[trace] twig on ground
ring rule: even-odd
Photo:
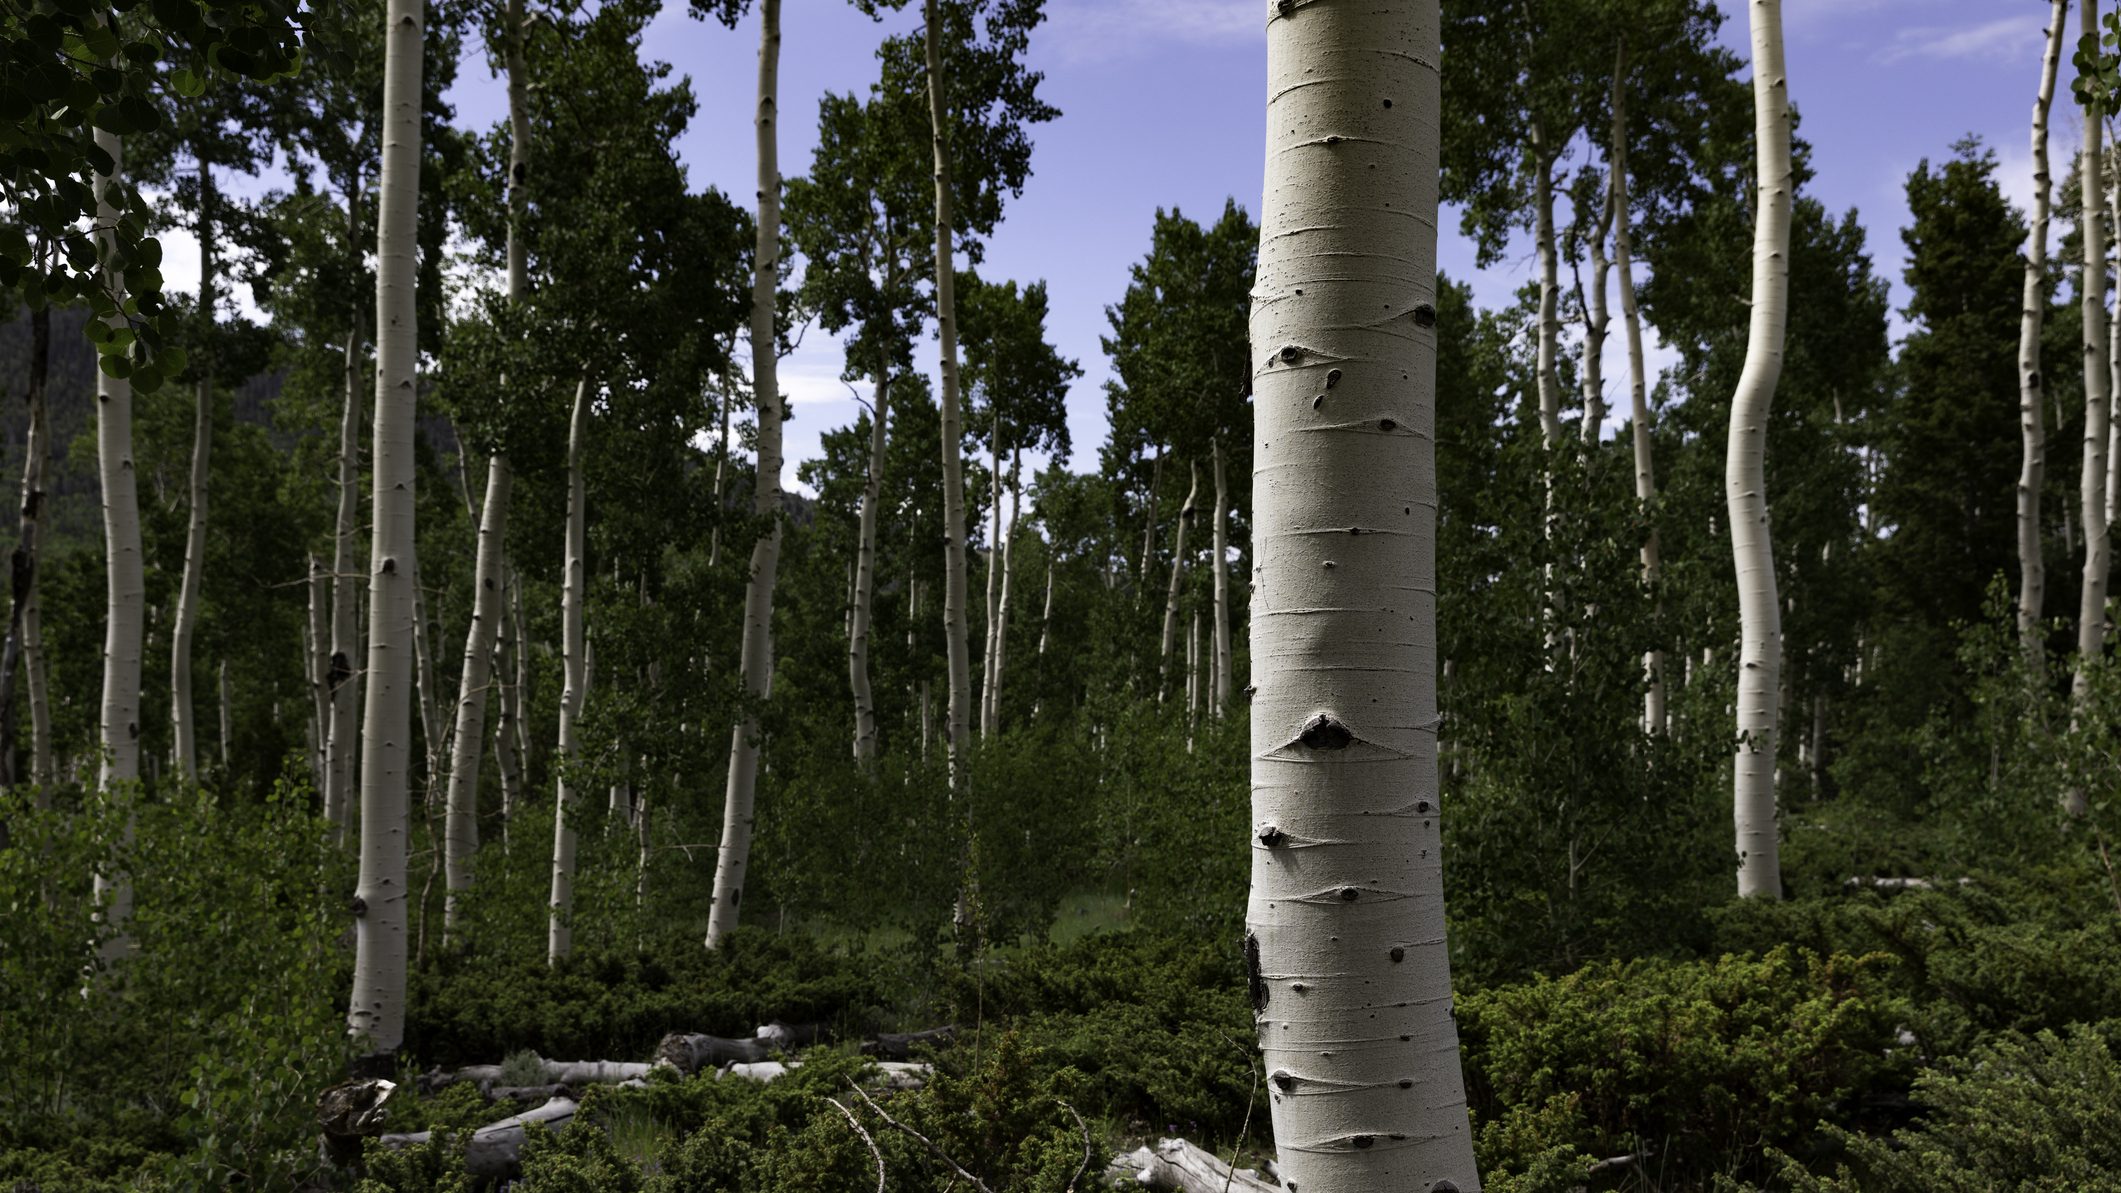
[[[849,1086],[888,1126],[910,1136],[928,1149],[930,1153],[947,1165],[956,1175],[966,1180],[981,1193],[994,1193],[979,1178],[961,1166],[932,1141],[917,1131],[895,1120],[861,1089],[850,1081]]]
[[[886,1175],[885,1162],[880,1150],[874,1139],[847,1107],[832,1098],[825,1099],[836,1108],[847,1120],[852,1128],[860,1137],[871,1152],[876,1164],[878,1180],[877,1193],[886,1193]]]
[[[1077,1183],[1092,1164],[1094,1157],[1092,1140],[1082,1116],[1065,1100],[1055,1097],[1054,1100],[1071,1115],[1079,1129],[1083,1140],[1084,1154],[1082,1163],[1071,1177],[1066,1187],[1065,1193],[1074,1193]]]

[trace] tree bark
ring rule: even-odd
[[[383,1066],[402,1043],[406,1004],[408,779],[413,585],[415,581],[415,486],[417,205],[419,193],[424,0],[389,0],[387,12],[381,183],[377,254],[377,372],[374,405],[367,670],[361,745],[360,875],[356,892],[356,953],[348,1032],[363,1044],[371,1066]]]
[[[2104,656],[2106,602],[2110,561],[2110,529],[2106,520],[2105,489],[2111,415],[2108,332],[2104,302],[2106,287],[2106,242],[2101,210],[2102,114],[2095,102],[2084,111],[2083,154],[2080,178],[2082,266],[2082,333],[2084,356],[2085,423],[2080,492],[2080,509],[2085,550],[2078,632],[2078,657],[2073,682],[2073,720],[2080,720],[2091,700],[2090,669]],[[2080,6],[2080,28],[2082,36],[2097,36],[2098,0],[2083,0]],[[2073,788],[2064,794],[2065,809],[2072,817],[2083,816],[2089,808],[2083,788]]]
[[[996,634],[999,624],[999,585],[1002,569],[1002,480],[1000,434],[1000,417],[997,411],[990,443],[990,522],[985,573],[985,607],[982,680],[980,684],[978,726],[982,739],[992,731],[992,701],[996,652]]]
[[[1225,464],[1219,435],[1211,444],[1215,498],[1214,524],[1212,530],[1213,608],[1213,688],[1210,706],[1212,715],[1219,720],[1223,716],[1231,695],[1233,657],[1231,640],[1227,527],[1229,508]]]
[[[132,444],[132,390],[129,380],[113,377],[99,368],[97,438],[107,569],[106,625],[98,741],[103,755],[98,786],[106,798],[118,787],[140,779],[140,707],[145,595],[136,474]],[[113,935],[106,943],[103,956],[111,960],[130,951],[123,931],[132,905],[132,888],[126,875],[98,870],[93,879],[94,892]],[[119,216],[112,190],[120,184],[123,168],[123,140],[117,135],[97,129],[93,139],[115,162],[113,173],[95,177],[99,228],[109,229]],[[111,273],[113,295],[122,301],[125,293],[122,275]],[[107,252],[114,246],[111,232],[97,231],[99,250]],[[108,320],[113,328],[124,326],[122,315]]]
[[[1253,699],[1251,703],[1252,877],[1245,952],[1284,1185],[1336,1193],[1478,1188],[1451,1002],[1440,854],[1435,621],[1434,299],[1440,108],[1438,3],[1412,0],[1392,5],[1304,4],[1269,13],[1266,184],[1251,331],[1255,392]],[[1314,409],[1311,399],[1335,372],[1347,417]]]
[[[1196,513],[1196,503],[1199,487],[1199,471],[1196,462],[1189,462],[1190,486],[1179,515],[1162,629],[1160,651],[1158,699],[1163,700],[1169,685],[1169,668],[1175,648],[1183,574],[1186,561],[1186,544],[1187,530]]]
[[[362,319],[358,301],[350,315],[343,365],[344,400],[337,471],[338,497],[334,536],[330,653],[328,679],[331,716],[327,746],[327,782],[323,809],[342,842],[353,826],[356,761],[360,751],[359,716],[363,676],[355,667],[363,653],[359,630],[356,562],[358,497],[360,473],[360,424],[363,414],[360,383]],[[361,178],[356,169],[347,186],[349,252],[357,259],[363,254],[354,242],[359,225]]]
[[[1216,1156],[1182,1139],[1164,1139],[1154,1148],[1144,1145],[1114,1167],[1135,1172],[1134,1181],[1148,1188],[1174,1191],[1178,1193],[1272,1193],[1283,1186],[1269,1184],[1247,1169],[1233,1170]]]
[[[1606,411],[1604,396],[1603,353],[1610,323],[1607,295],[1609,277],[1613,264],[1606,254],[1605,241],[1616,219],[1615,193],[1609,184],[1601,220],[1588,240],[1592,282],[1585,297],[1585,337],[1582,384],[1585,413],[1580,433],[1583,444],[1594,447],[1599,440]]]
[[[439,793],[437,786],[442,754],[446,748],[441,727],[438,693],[435,684],[431,645],[433,639],[426,611],[426,599],[415,555],[411,592],[413,611],[413,644],[415,689],[423,749],[422,806],[431,818]]]
[[[924,0],[924,41],[935,182],[936,248],[935,295],[940,351],[941,388],[940,431],[943,477],[945,560],[944,620],[949,673],[947,728],[950,784],[954,791],[964,786],[972,707],[967,620],[966,529],[960,452],[962,436],[958,342],[954,297],[953,206],[950,159],[946,130],[947,109],[938,0]]]
[[[850,685],[855,711],[854,757],[865,764],[875,761],[877,750],[877,719],[869,672],[869,651],[876,562],[876,546],[881,486],[887,442],[889,384],[888,369],[879,369],[874,376],[874,401],[869,460],[859,519],[855,584],[848,649]]]
[[[1142,550],[1139,563],[1137,583],[1145,587],[1152,560],[1158,519],[1157,505],[1166,452],[1160,446],[1152,466],[1151,478],[1144,502],[1146,514]]]
[[[197,165],[201,196],[197,230],[201,256],[198,317],[202,335],[198,362],[193,443],[188,492],[189,518],[182,571],[171,630],[171,711],[174,759],[179,775],[188,782],[197,780],[196,719],[193,695],[192,647],[198,615],[207,517],[209,466],[213,425],[213,363],[212,344],[215,328],[215,285],[217,267],[212,167],[209,158],[201,152]]]
[[[1543,124],[1535,118],[1529,128],[1529,150],[1534,156],[1535,245],[1540,273],[1539,286],[1539,318],[1536,346],[1536,382],[1543,441],[1550,452],[1561,438],[1558,356],[1560,325],[1558,314],[1559,288],[1554,202],[1555,151],[1548,148]]]
[[[577,836],[574,820],[578,802],[579,724],[588,684],[588,665],[584,615],[586,579],[586,491],[583,463],[590,400],[588,379],[579,380],[571,413],[567,458],[568,498],[561,614],[564,687],[561,695],[556,759],[557,779],[549,911],[548,965],[557,965],[571,953],[571,908]]]
[[[1782,654],[1781,612],[1774,569],[1764,471],[1770,412],[1782,365],[1787,320],[1788,262],[1793,195],[1787,82],[1784,64],[1780,0],[1755,0],[1750,11],[1756,116],[1757,188],[1751,315],[1745,364],[1733,399],[1726,460],[1727,505],[1740,603],[1741,638],[1736,709],[1738,744],[1734,761],[1734,819],[1740,897],[1781,898],[1775,781]]]
[[[2016,622],[2029,659],[2045,670],[2045,652],[2040,628],[2045,602],[2045,578],[2040,496],[2045,483],[2046,434],[2040,354],[2048,292],[2046,273],[2049,233],[2051,189],[2048,148],[2048,123],[2061,55],[2068,0],[2052,0],[2038,89],[2030,122],[2034,191],[2026,257],[2019,354],[2022,461],[2017,493],[2017,538],[2021,581]]]
[[[771,698],[774,663],[772,617],[781,533],[782,399],[778,389],[775,329],[776,278],[781,220],[777,135],[777,82],[781,35],[781,0],[760,0],[761,34],[756,122],[758,215],[750,331],[757,423],[757,467],[753,513],[767,523],[753,547],[746,598],[741,673],[746,703],[733,733],[706,946],[716,948],[737,925],[753,829],[761,730],[758,708]]]
[[[1624,45],[1617,54],[1611,101],[1613,126],[1611,156],[1614,259],[1629,367],[1631,437],[1634,463],[1636,496],[1646,517],[1652,517],[1657,491],[1653,459],[1653,417],[1648,400],[1642,323],[1634,278],[1627,165],[1626,50]],[[1645,733],[1660,734],[1669,728],[1664,650],[1654,647],[1644,652],[1645,687],[1643,725]],[[1661,610],[1660,582],[1661,556],[1659,535],[1653,520],[1648,527],[1639,553],[1644,584]]]
[[[502,597],[496,614],[494,670],[494,683],[498,688],[498,711],[494,731],[497,772],[501,790],[501,828],[504,853],[509,843],[509,827],[521,797],[521,761],[517,735],[521,684],[512,681],[510,672],[522,650],[512,613],[516,595],[516,582],[513,568],[503,559],[501,569]]]

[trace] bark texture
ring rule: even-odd
[[[50,306],[45,304],[30,313],[30,356],[26,388],[27,426],[17,545],[11,559],[11,601],[8,639],[0,669],[0,786],[13,787],[22,777],[15,773],[16,737],[16,696],[23,679],[28,687],[32,729],[31,772],[34,805],[41,810],[50,807],[50,720],[44,685],[36,584],[44,493],[43,478],[49,447],[45,393],[49,370]]]
[[[1187,531],[1196,513],[1199,488],[1198,462],[1189,465],[1190,482],[1188,492],[1179,514],[1175,535],[1174,551],[1167,591],[1160,646],[1158,699],[1163,699],[1168,690],[1171,659],[1175,651],[1184,570],[1187,557],[1186,550]]]
[[[355,895],[356,956],[347,1027],[373,1057],[392,1055],[402,1042],[406,1003],[408,786],[413,618],[415,483],[417,207],[420,165],[424,0],[388,0],[386,19],[382,168],[377,254],[377,370],[374,409],[367,673],[361,744],[360,874]]]
[[[2104,655],[2106,602],[2110,564],[2110,530],[2106,515],[2107,461],[2111,420],[2110,349],[2104,300],[2107,287],[2105,227],[2101,215],[2102,114],[2095,103],[2084,110],[2083,161],[2080,176],[2082,262],[2082,329],[2085,405],[2084,445],[2080,483],[2080,510],[2085,551],[2078,628],[2078,660],[2073,682],[2073,707],[2080,714],[2091,698],[2089,669]],[[2081,0],[2080,29],[2084,37],[2097,36],[2098,0]],[[2073,816],[2082,816],[2089,807],[2084,790],[2074,787],[2064,795],[2065,809]]]
[[[350,317],[343,363],[344,398],[337,469],[338,502],[335,521],[332,583],[330,655],[327,678],[330,712],[324,809],[341,840],[352,829],[357,756],[360,750],[359,727],[361,676],[355,666],[362,656],[357,609],[357,504],[360,469],[360,423],[362,416],[360,372],[363,319],[357,303]],[[360,253],[352,243],[359,225],[360,181],[357,171],[347,188],[349,247]]]
[[[1787,321],[1788,263],[1793,197],[1788,97],[1779,0],[1754,0],[1750,12],[1756,118],[1756,199],[1751,314],[1745,362],[1733,400],[1726,457],[1726,496],[1740,603],[1741,636],[1736,709],[1738,744],[1734,761],[1734,811],[1739,893],[1742,897],[1781,898],[1775,781],[1782,655],[1781,610],[1776,588],[1764,470],[1770,411],[1781,370]]]
[[[97,370],[97,442],[107,566],[106,625],[98,740],[104,754],[97,786],[107,796],[116,786],[137,781],[140,776],[140,706],[145,594],[136,475],[132,446],[132,390],[129,381]],[[115,935],[105,949],[106,958],[122,954],[127,947],[121,932],[131,910],[132,891],[125,876],[98,871],[92,885]],[[111,226],[119,216],[111,194],[123,172],[123,141],[116,135],[97,129],[93,139],[115,162],[113,173],[95,178],[99,225]],[[114,297],[124,297],[123,276],[112,274]],[[96,233],[103,252],[113,247],[109,232]],[[112,326],[122,326],[122,316],[112,316]]]
[[[1258,275],[1250,321],[1255,393],[1252,765],[1253,863],[1245,955],[1285,1186],[1339,1193],[1478,1188],[1450,992],[1440,857],[1435,618],[1434,301],[1439,138],[1439,15],[1435,0],[1387,5],[1299,4],[1268,15],[1267,163]],[[1343,398],[1322,411],[1310,401],[1330,383]]]
[[[2052,0],[2038,89],[2031,116],[2031,148],[2034,190],[2026,256],[2019,357],[2022,460],[2017,492],[2017,538],[2020,572],[2017,626],[2031,658],[2045,664],[2039,626],[2045,603],[2045,578],[2041,523],[2041,494],[2045,481],[2046,437],[2040,351],[2048,292],[2046,275],[2050,217],[2051,187],[2048,147],[2048,123],[2059,66],[2068,0]]]
[[[1213,688],[1209,707],[1214,717],[1221,718],[1229,701],[1232,682],[1232,649],[1230,619],[1228,548],[1229,504],[1224,457],[1219,436],[1212,444],[1212,460],[1215,491],[1214,523],[1212,529],[1213,607]]]
[[[771,697],[774,662],[772,616],[781,532],[782,402],[778,388],[775,331],[776,274],[780,234],[780,181],[777,152],[777,87],[780,44],[780,0],[760,0],[761,33],[756,121],[758,217],[750,333],[757,423],[757,465],[753,512],[769,524],[752,548],[740,669],[747,706],[734,729],[706,944],[714,949],[737,925],[753,829],[756,782],[761,742],[757,708]]]

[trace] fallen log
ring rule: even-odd
[[[590,1061],[555,1061],[539,1059],[537,1073],[542,1080],[527,1086],[556,1085],[618,1084],[629,1080],[644,1079],[655,1065],[646,1062]],[[492,1096],[492,1091],[503,1079],[505,1066],[497,1064],[467,1066],[447,1072],[438,1069],[422,1075],[418,1082],[423,1093],[431,1093],[459,1083],[477,1084],[482,1093]]]
[[[387,1104],[398,1086],[388,1079],[372,1078],[350,1081],[326,1089],[318,1099],[318,1120],[323,1130],[323,1146],[328,1159],[342,1166],[350,1166],[358,1162],[363,1138],[379,1134],[387,1115]]]
[[[1262,1179],[1255,1169],[1240,1169],[1235,1171],[1211,1154],[1182,1139],[1163,1139],[1154,1147],[1144,1146],[1117,1162],[1111,1171],[1122,1176],[1131,1170],[1135,1182],[1146,1187],[1188,1193],[1271,1193],[1281,1188]]]
[[[506,1179],[520,1174],[521,1149],[530,1123],[542,1124],[548,1129],[559,1129],[571,1122],[578,1109],[578,1103],[572,1098],[555,1096],[534,1109],[496,1121],[473,1131],[465,1145],[466,1170],[475,1178]],[[428,1143],[433,1132],[419,1132],[380,1135],[377,1140],[382,1146],[399,1150]]]
[[[915,1049],[926,1047],[942,1047],[953,1041],[956,1029],[953,1024],[911,1033],[882,1033],[875,1040],[865,1042],[860,1046],[863,1054],[901,1061],[911,1060]]]
[[[693,1033],[669,1033],[659,1042],[655,1054],[655,1063],[667,1065],[688,1076],[703,1068],[713,1068],[732,1063],[754,1063],[768,1060],[777,1048],[775,1043],[763,1038],[738,1039]]]
[[[882,1079],[869,1084],[888,1089],[913,1089],[921,1087],[932,1072],[932,1066],[924,1062],[873,1062]],[[757,1062],[735,1062],[722,1067],[720,1075],[763,1082],[774,1081],[801,1067],[803,1062],[799,1060],[769,1060]]]
[[[1970,877],[1961,877],[1955,880],[1947,880],[1913,877],[1851,876],[1845,880],[1844,887],[1851,889],[1869,888],[1884,891],[1927,890],[1942,886],[1956,885],[1962,887],[1973,885],[1975,880]]]

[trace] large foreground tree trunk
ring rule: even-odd
[[[1384,5],[1303,4],[1268,16],[1268,155],[1252,338],[1255,379],[1254,698],[1251,705],[1253,864],[1245,952],[1284,1185],[1324,1193],[1397,1193],[1478,1187],[1451,1004],[1440,854],[1435,622],[1434,301],[1439,139],[1439,18],[1436,0],[1404,0]],[[1335,377],[1344,414],[1316,411],[1310,399]]]
[[[1734,811],[1739,893],[1742,897],[1781,898],[1775,781],[1782,660],[1781,612],[1774,568],[1764,470],[1770,412],[1782,365],[1787,320],[1788,258],[1793,197],[1789,112],[1779,0],[1754,0],[1750,12],[1756,115],[1756,212],[1750,325],[1745,362],[1731,408],[1726,465],[1727,504],[1740,602],[1741,637],[1736,710],[1738,741],[1734,762]]]
[[[714,949],[737,925],[752,836],[761,731],[757,707],[771,697],[774,662],[772,619],[781,532],[782,403],[778,387],[775,331],[776,273],[780,232],[780,181],[777,152],[777,85],[780,44],[780,0],[761,0],[761,31],[756,128],[759,203],[750,332],[757,425],[757,464],[753,512],[767,523],[752,550],[740,669],[747,704],[733,731],[721,836],[718,846],[706,946]]]
[[[98,741],[103,755],[98,787],[107,796],[118,786],[134,783],[140,776],[140,705],[145,593],[137,488],[132,446],[132,390],[128,380],[97,370],[97,442],[107,566],[106,625]],[[105,948],[106,958],[121,955],[129,948],[122,934],[131,909],[132,891],[126,875],[99,871],[93,878],[94,892],[114,934]],[[99,227],[109,229],[119,216],[114,194],[123,172],[123,143],[121,137],[98,129],[94,140],[115,162],[112,174],[95,177]],[[99,248],[107,253],[115,246],[111,232],[98,231]],[[125,292],[122,276],[112,274],[114,296],[122,301]],[[111,316],[113,328],[125,325],[122,315]]]
[[[403,1040],[406,1001],[408,780],[415,561],[415,484],[417,204],[419,188],[424,0],[389,0],[387,11],[381,182],[377,256],[377,368],[373,436],[368,648],[361,753],[360,875],[355,896],[356,955],[347,1027],[368,1053],[364,1067],[385,1067]]]

